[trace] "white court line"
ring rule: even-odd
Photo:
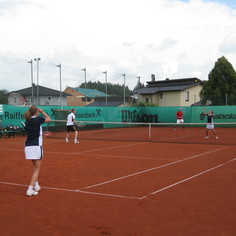
[[[107,184],[113,182],[117,181],[134,176],[141,174],[158,169],[172,165],[185,161],[201,156],[222,150],[227,148],[229,147],[223,147],[225,148],[221,148],[217,149],[207,152],[195,155],[181,160],[176,161],[166,164],[159,166],[158,166],[148,169],[131,174],[117,178],[103,182],[89,186],[79,189],[78,190],[88,189],[99,186]]]
[[[207,173],[221,167],[234,161],[236,161],[236,158],[233,159],[228,161],[211,168],[187,178],[183,180],[177,182],[168,186],[151,193],[141,197],[123,196],[125,195],[111,194],[105,193],[91,192],[78,190],[74,190],[62,188],[46,187],[42,187],[42,189],[54,190],[59,191],[64,191],[68,192],[81,193],[95,195],[113,197],[119,198],[130,199],[141,200],[146,198],[152,195],[154,195],[171,188],[176,186],[177,185],[188,181],[199,176]],[[0,182],[0,184],[12,185],[17,186],[21,186],[26,187],[29,185],[21,184],[6,182]]]
[[[71,152],[73,153],[65,152],[67,153],[63,152],[59,152],[47,151],[44,150],[44,153],[56,154],[60,154],[65,155],[65,154],[70,155],[80,154],[92,152],[102,151],[107,150],[114,149],[122,147],[133,146],[142,144],[146,144],[150,142],[138,142],[140,143],[135,143],[123,145],[116,146],[103,148],[90,150],[83,151],[77,152]],[[17,151],[24,152],[24,149],[15,149],[1,148],[1,150],[8,151]],[[66,143],[65,145],[67,145]]]
[[[70,155],[87,153],[101,151],[107,150],[114,149],[122,147],[135,146],[135,145],[146,144],[150,142],[138,142],[140,143],[135,143],[123,145],[116,146],[103,148],[90,150],[83,151],[70,153],[57,152],[45,151],[45,153],[49,153],[64,154],[70,154]]]
[[[222,167],[227,164],[236,160],[236,158],[235,158],[231,160],[216,166],[199,173],[183,180],[177,182],[168,186],[153,192],[149,194],[142,197],[140,198],[143,199],[144,199],[152,195],[154,195],[161,192],[173,187],[177,185],[185,182],[197,177],[206,173],[214,170],[218,168]]]
[[[131,199],[135,199],[139,200],[141,199],[140,197],[136,197],[120,195],[114,194],[102,193],[94,192],[82,191],[70,189],[63,188],[49,187],[42,187],[42,189],[54,190],[58,191],[62,191],[78,193],[88,194],[93,195],[106,196],[120,198]],[[0,182],[0,184],[10,185],[24,187],[28,187],[28,185],[22,184],[13,183],[9,182]]]
[[[188,137],[192,137],[195,135],[190,134],[192,135],[187,135],[181,136],[170,138],[171,137],[167,138],[157,139],[157,141],[163,141],[168,140],[172,141],[170,140],[182,139]]]
[[[168,158],[159,158],[143,157],[139,157],[125,156],[121,156],[107,155],[91,154],[87,154],[83,152],[83,153],[82,152],[78,153],[68,153],[56,152],[52,152],[44,151],[44,153],[53,153],[65,155],[66,154],[70,155],[72,154],[76,155],[74,154],[80,154],[82,153],[83,155],[87,156],[104,157],[113,158],[128,159],[132,159],[149,160],[154,160],[161,161],[161,160],[168,161],[172,161],[177,159],[172,158],[166,159]],[[18,149],[2,149],[0,150],[16,151],[20,152],[24,152],[24,150]],[[95,150],[91,150],[92,153]],[[120,145],[119,147],[121,147]],[[97,149],[96,150],[97,152]]]
[[[114,197],[118,198],[133,199],[140,200],[143,199],[139,197],[135,197],[120,195],[115,194],[99,193],[95,192],[81,191],[76,191],[78,192],[88,194],[98,195],[103,196]]]
[[[169,161],[178,160],[173,158],[166,159],[168,158],[159,158],[143,157],[138,157],[126,156],[122,156],[106,155],[90,154],[84,154],[86,157],[86,155],[90,156],[101,157],[116,158],[127,159],[134,159],[149,160],[158,160],[156,161],[162,160]]]

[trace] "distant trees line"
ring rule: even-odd
[[[111,96],[124,96],[124,86],[119,84],[117,84],[107,83],[107,94]],[[101,92],[106,93],[106,83],[102,83],[98,81],[99,82],[92,82],[90,81],[86,83],[86,89],[96,89]],[[126,96],[130,96],[133,95],[134,91],[133,91],[128,88],[128,86],[125,86],[125,94]],[[138,83],[134,89],[134,90],[145,87],[144,84],[140,83],[140,87]],[[85,88],[85,83],[83,83],[78,87],[81,88]]]
[[[0,89],[0,104],[8,104],[8,94],[9,92],[5,89]]]

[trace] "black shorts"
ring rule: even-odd
[[[65,126],[67,127],[67,132],[75,132],[76,130],[75,126],[74,125]]]

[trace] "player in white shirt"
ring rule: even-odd
[[[76,110],[74,108],[70,111],[72,112],[67,116],[67,121],[66,125],[67,129],[67,133],[65,142],[68,143],[69,143],[69,137],[71,132],[74,132],[75,134],[74,139],[74,143],[79,143],[77,139],[78,133],[78,132],[75,127],[76,124],[78,126],[75,121],[75,116]]]

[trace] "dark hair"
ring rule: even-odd
[[[29,121],[32,117],[32,116],[36,115],[37,111],[38,113],[38,108],[37,107],[33,105],[34,106],[32,106],[25,112],[24,117],[26,120],[27,121]]]
[[[75,110],[75,108],[73,108],[72,107],[71,112],[74,112]]]

